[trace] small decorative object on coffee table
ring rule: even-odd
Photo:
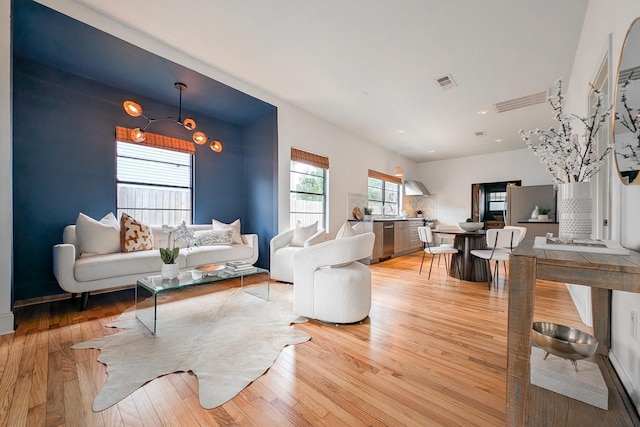
[[[177,240],[186,240],[188,243],[193,237],[193,230],[190,230],[184,221],[179,226],[173,227],[166,225],[162,225],[162,230],[168,234],[168,248],[159,248],[160,255],[163,262],[161,273],[161,277],[164,279],[173,279],[177,277],[180,271],[177,263],[177,259],[179,255],[179,248],[174,246]]]

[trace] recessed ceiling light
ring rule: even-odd
[[[405,130],[403,129],[399,129],[398,128],[397,133],[401,134],[405,133]]]
[[[488,113],[488,110],[480,110],[476,112],[478,113],[476,114],[480,115],[484,115]]]
[[[504,140],[500,138],[493,140],[496,142],[501,142]]]
[[[428,153],[435,153],[435,150],[429,150]]]

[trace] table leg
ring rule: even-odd
[[[530,379],[531,331],[534,311],[536,275],[536,257],[516,256],[511,255],[510,262],[508,298],[507,364],[507,380],[506,425],[511,427],[524,426],[530,390]]]

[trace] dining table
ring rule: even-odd
[[[486,240],[486,230],[473,231],[455,230],[436,230],[432,233],[440,235],[454,235],[454,240],[453,245],[459,252],[452,255],[450,262],[449,276],[462,280],[480,282],[489,280],[491,276],[490,268],[486,260],[472,255],[471,251],[477,249],[487,249]]]

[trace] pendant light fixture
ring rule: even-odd
[[[152,118],[145,116],[142,112],[142,107],[134,101],[130,100],[124,101],[123,106],[126,113],[133,117],[142,117],[148,121],[143,128],[138,127],[132,130],[131,135],[132,140],[136,142],[141,142],[145,140],[146,136],[145,132],[148,126],[154,122],[167,120],[172,121],[182,126],[186,129],[190,131],[194,130],[197,126],[195,120],[191,118],[182,119],[182,92],[188,88],[186,84],[177,81],[174,85],[179,91],[179,107],[177,119],[172,117],[162,118]],[[209,139],[206,134],[200,131],[195,131],[192,136],[193,141],[199,145],[203,145],[209,142],[210,149],[219,154],[223,150],[222,143],[218,140]]]
[[[404,174],[404,170],[403,169],[399,164],[399,151],[397,151],[397,164],[394,169],[394,176],[400,178],[402,178]]]

